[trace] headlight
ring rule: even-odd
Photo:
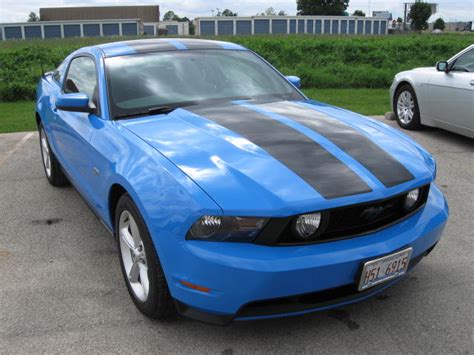
[[[255,238],[266,223],[268,219],[256,217],[240,217],[218,216],[205,215],[198,219],[192,226],[188,232],[186,238],[188,239],[214,241],[250,242]]]
[[[413,208],[417,203],[420,197],[420,189],[416,189],[409,191],[405,198],[405,204],[404,202],[405,208],[405,209],[409,210]]]
[[[305,214],[299,216],[296,220],[294,225],[294,229],[298,237],[302,239],[307,239],[314,235],[318,230],[321,224],[321,213],[317,213]]]

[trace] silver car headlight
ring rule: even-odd
[[[253,217],[242,217],[220,216],[205,215],[200,218],[192,225],[187,234],[186,239],[196,240],[215,241],[240,242],[250,242],[255,238],[265,225],[268,220],[267,218]]]

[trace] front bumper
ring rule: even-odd
[[[300,314],[335,307],[367,298],[398,281],[391,281],[363,292],[357,292],[354,288],[357,283],[362,264],[366,261],[409,247],[413,248],[410,269],[425,255],[431,250],[440,238],[448,216],[447,204],[440,190],[433,183],[426,205],[418,213],[399,223],[376,233],[344,240],[311,245],[277,247],[252,244],[190,241],[182,241],[167,269],[167,278],[171,294],[177,302],[178,310],[185,315],[215,323],[223,324],[233,320],[255,319]],[[193,284],[209,288],[209,293],[192,289],[181,284],[183,280]],[[299,305],[285,308],[282,303],[291,303],[292,298]]]

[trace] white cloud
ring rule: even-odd
[[[211,10],[218,8],[222,10],[228,8],[242,16],[250,16],[262,11],[269,7],[274,7],[277,11],[282,10],[293,16],[296,12],[296,0],[246,0],[240,1],[220,0],[216,1],[202,0],[165,0],[161,1],[139,0],[127,2],[116,0],[103,0],[99,2],[92,0],[29,0],[25,1],[11,0],[0,0],[0,23],[7,22],[20,22],[25,21],[31,11],[39,13],[39,7],[76,6],[120,5],[159,4],[161,13],[172,10],[181,16],[186,16],[191,19],[200,16],[211,16]],[[433,0],[439,4],[439,10],[438,14],[433,15],[432,19],[442,17],[447,21],[474,21],[474,0]],[[403,0],[350,0],[349,13],[359,8],[369,14],[369,2],[371,10],[386,10],[392,12],[394,17],[403,16]]]

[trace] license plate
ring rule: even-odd
[[[381,283],[400,276],[407,272],[411,254],[413,249],[410,247],[399,252],[377,259],[369,261],[364,264],[359,285],[358,290],[362,291]]]

